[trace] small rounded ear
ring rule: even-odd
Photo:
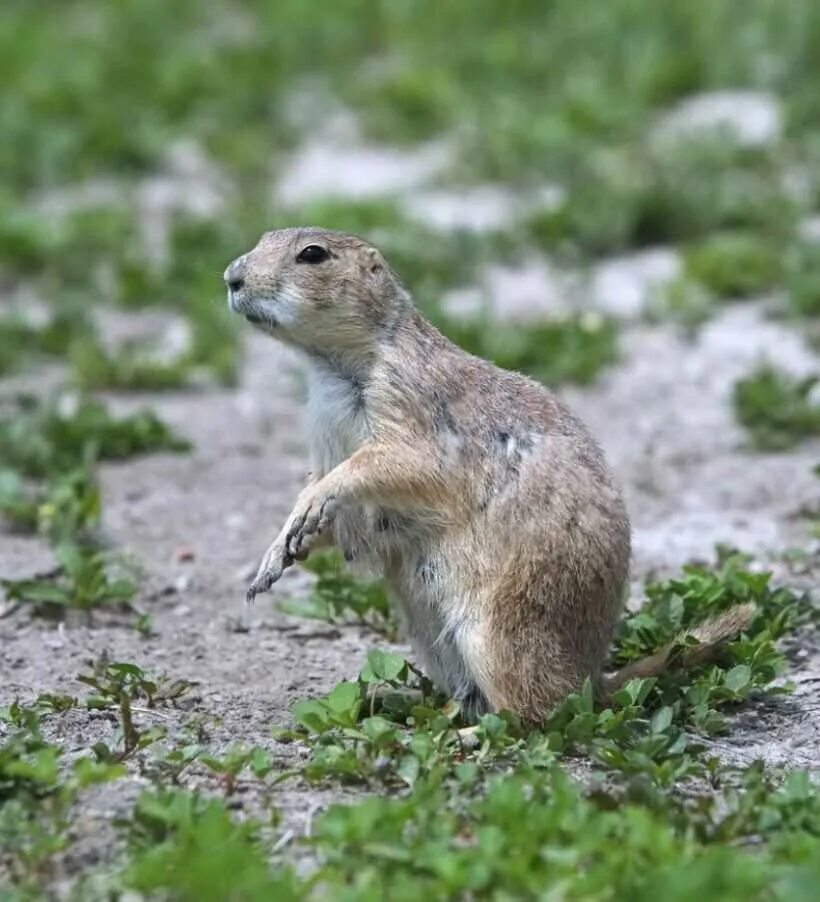
[[[380,253],[376,248],[368,247],[364,253],[364,268],[372,275],[377,275],[385,269],[384,261]]]

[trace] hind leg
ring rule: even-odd
[[[468,678],[457,690],[453,695],[453,699],[458,702],[463,720],[469,723],[474,723],[491,710],[489,702],[481,688],[472,680]]]

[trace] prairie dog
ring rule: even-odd
[[[265,233],[254,248],[231,263],[225,272],[230,308],[274,338],[299,349],[307,360],[309,377],[308,422],[313,471],[284,526],[266,552],[247,597],[270,589],[287,567],[321,545],[335,544],[351,560],[384,575],[415,656],[432,680],[459,703],[467,720],[492,710],[510,709],[526,723],[539,723],[562,698],[589,677],[605,692],[602,672],[624,595],[630,556],[630,529],[624,503],[599,447],[584,426],[550,390],[523,375],[505,371],[456,347],[424,318],[379,251],[358,237],[316,228],[291,228]]]

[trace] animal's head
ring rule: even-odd
[[[322,353],[353,351],[368,346],[392,326],[410,301],[379,251],[360,238],[335,231],[304,227],[283,229],[265,233],[253,249],[233,261],[224,272],[230,308],[263,330],[285,342]]]

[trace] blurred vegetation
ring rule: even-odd
[[[562,0],[515,0],[506,4],[477,0],[466,8],[427,0],[353,0],[312,15],[299,0],[200,3],[184,0],[170,5],[157,0],[123,0],[115,5],[82,0],[37,5],[11,0],[5,6],[0,41],[5,126],[0,142],[0,165],[12,183],[30,187],[62,183],[106,170],[141,172],[156,167],[170,141],[182,135],[199,138],[210,153],[252,178],[266,174],[271,154],[293,144],[294,128],[282,112],[301,76],[336,94],[363,113],[369,132],[391,141],[424,139],[458,126],[470,171],[501,179],[560,173],[596,145],[631,141],[657,108],[699,90],[742,85],[772,89],[786,99],[791,134],[816,121],[820,106],[814,86],[820,73],[820,11],[811,1],[785,4],[770,0],[748,0],[739,14],[737,4],[723,0],[690,0],[672,5],[623,0],[602,4]]]
[[[575,261],[664,241],[694,245],[687,262],[693,278],[718,295],[742,297],[789,279],[793,313],[816,314],[812,271],[793,236],[797,219],[817,206],[820,9],[814,3],[750,0],[741,10],[728,0],[690,0],[670,6],[634,0],[606,3],[522,0],[504,4],[480,0],[466,8],[422,0],[358,0],[312,15],[300,0],[223,0],[210,4],[132,0],[109,4],[86,0],[32,4],[9,0],[0,23],[0,165],[5,181],[0,197],[0,280],[6,285],[27,284],[51,309],[51,319],[37,328],[15,316],[2,322],[0,373],[18,367],[32,354],[68,355],[81,386],[144,389],[185,386],[205,375],[227,383],[235,377],[239,346],[222,298],[221,266],[248,246],[264,228],[304,220],[366,233],[380,243],[424,308],[435,315],[443,290],[473,280],[482,261],[515,258],[531,245]],[[444,180],[464,184],[490,179],[527,187],[559,183],[564,200],[492,235],[440,234],[406,219],[392,201],[313,203],[283,210],[269,189],[284,155],[322,124],[338,102],[356,111],[367,136],[390,143],[447,138],[456,153]],[[785,137],[770,147],[744,147],[730,140],[649,140],[660,110],[697,91],[740,87],[770,90],[784,101]],[[218,219],[172,211],[167,255],[153,260],[146,245],[152,224],[142,216],[133,189],[140,178],[167,169],[169,147],[194,140],[228,177],[229,190]],[[93,309],[105,303],[179,310],[192,323],[193,345],[174,360],[157,363],[133,348],[113,357],[93,328]],[[66,213],[55,215],[46,202],[58,188],[114,177],[119,188]],[[549,358],[550,345],[535,338],[522,354],[520,333],[500,356],[550,378],[563,378]],[[458,338],[479,353],[500,341],[479,320],[459,330]],[[785,276],[778,265],[784,253],[790,262]]]
[[[734,404],[739,421],[747,430],[754,446],[762,450],[771,451],[786,450],[796,445],[803,439],[820,435],[820,396],[817,389],[820,384],[820,376],[814,375],[800,379],[792,377],[764,363],[736,385],[734,393]]]

